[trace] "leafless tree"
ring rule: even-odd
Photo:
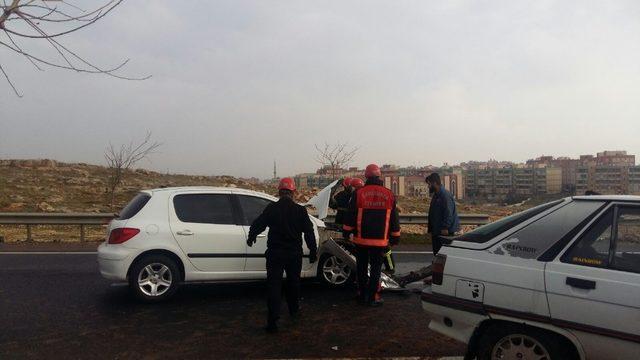
[[[132,141],[119,147],[115,147],[110,143],[104,154],[109,172],[107,183],[107,193],[109,200],[109,206],[113,209],[115,201],[115,197],[117,189],[122,183],[127,170],[129,170],[138,162],[146,158],[161,146],[161,143],[151,140],[151,132],[147,132],[146,136],[143,141],[137,144]]]
[[[83,73],[102,74],[121,79],[132,80],[143,80],[151,77],[130,77],[119,75],[119,71],[128,63],[128,59],[119,63],[115,67],[106,68],[98,66],[61,43],[59,39],[64,36],[75,32],[91,25],[105,16],[121,4],[125,0],[101,0],[100,5],[92,10],[84,10],[64,0],[0,0],[0,47],[23,56],[38,70],[42,71],[46,68],[59,68]],[[23,45],[34,42],[46,42],[51,53],[48,57],[37,56]],[[0,62],[0,71],[17,96],[22,96]]]
[[[330,172],[333,179],[336,179],[341,169],[347,166],[356,154],[359,148],[355,147],[351,148],[348,143],[341,143],[340,142],[333,144],[325,143],[322,147],[316,144],[315,147],[317,152],[316,161],[324,167],[327,167]]]

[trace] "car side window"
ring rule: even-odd
[[[262,198],[250,196],[241,195],[238,196],[241,207],[244,214],[244,225],[251,225],[256,218],[261,214],[266,207],[272,201]]]
[[[640,273],[640,208],[630,207],[621,207],[618,212],[617,231],[617,237],[616,241],[612,267],[618,270]]]
[[[182,194],[174,196],[173,201],[176,214],[180,221],[190,223],[223,224],[235,224],[232,208],[231,197],[226,194]]]
[[[613,215],[613,211],[609,210],[606,214],[600,217],[581,237],[570,249],[563,257],[562,261],[579,265],[598,267],[608,267],[610,246],[612,237]]]

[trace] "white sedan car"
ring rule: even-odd
[[[127,281],[136,296],[144,301],[158,301],[170,297],[181,283],[190,282],[244,281],[266,279],[265,253],[267,231],[258,236],[258,242],[251,247],[247,246],[246,241],[250,225],[269,203],[278,199],[263,193],[233,188],[192,187],[154,189],[140,192],[109,225],[106,241],[98,247],[98,266],[103,277],[116,281]],[[344,285],[353,278],[353,271],[345,262],[320,245],[318,254],[320,261],[311,265],[308,260],[309,249],[303,244],[305,257],[302,268],[302,278],[317,277],[331,285]],[[318,242],[322,241],[320,236],[325,226],[322,221],[310,215]]]
[[[452,239],[433,260],[433,285],[424,290],[422,296],[423,309],[432,317],[429,328],[468,344],[467,358],[492,359],[640,359],[640,196],[578,196],[545,204],[511,216]]]

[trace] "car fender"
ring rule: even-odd
[[[490,315],[491,320],[497,320],[506,321],[518,324],[522,324],[543,329],[557,334],[567,339],[574,345],[581,360],[587,359],[585,353],[581,344],[575,335],[569,331],[555,326],[551,324],[530,320],[519,318],[515,318],[503,315],[491,314]]]
[[[180,248],[176,246],[157,246],[153,248],[142,249],[136,253],[131,256],[132,260],[129,265],[127,272],[128,273],[135,262],[140,258],[146,254],[159,251],[172,253],[175,256],[180,260],[182,264],[178,264],[184,272],[183,274],[184,280],[188,281],[189,276],[192,272],[196,271],[192,264],[184,254]]]

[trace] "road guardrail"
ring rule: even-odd
[[[463,225],[470,225],[475,226],[484,225],[489,223],[489,215],[481,214],[459,214],[460,224]],[[417,214],[399,214],[399,220],[401,225],[427,225],[427,214],[423,213]],[[330,214],[325,218],[325,222],[331,223],[335,221],[335,214]]]
[[[27,241],[32,241],[32,225],[78,225],[80,230],[80,240],[85,241],[85,226],[90,225],[105,225],[116,216],[110,213],[0,213],[0,224],[5,225],[25,225],[27,229]],[[489,216],[484,214],[460,214],[459,216],[461,225],[468,225],[477,226],[489,223]],[[421,214],[400,214],[400,225],[427,225],[427,215],[423,213]],[[323,220],[331,224],[335,219],[335,214],[330,214]]]
[[[32,225],[78,225],[80,229],[80,240],[85,241],[85,225],[105,225],[116,216],[112,213],[0,213],[0,224],[7,225],[26,225],[27,231],[27,241],[32,241]]]

